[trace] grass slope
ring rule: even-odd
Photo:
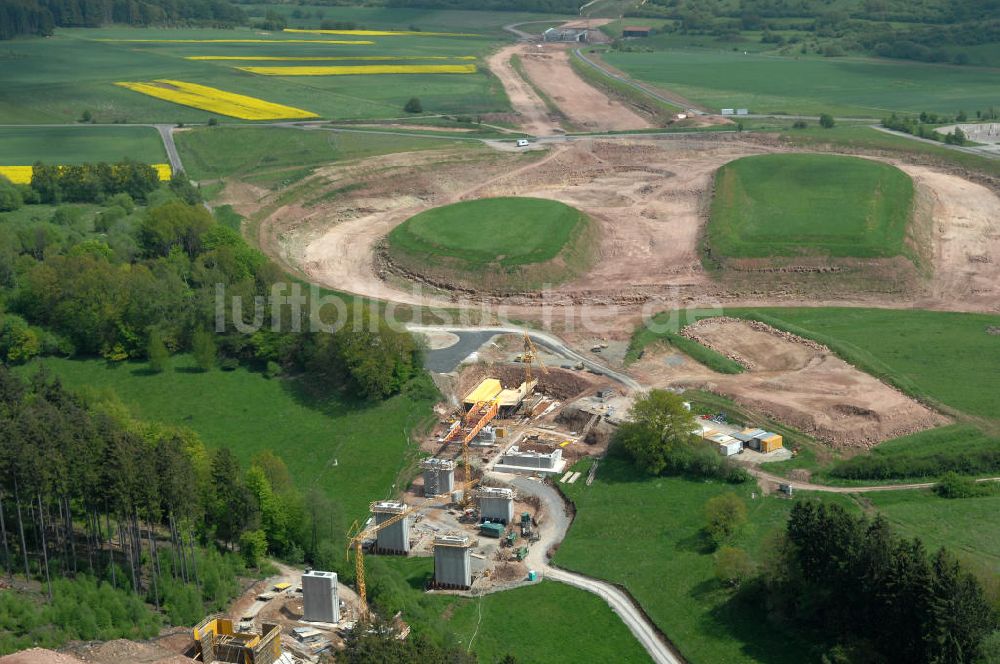
[[[329,162],[362,158],[379,154],[444,148],[458,145],[469,147],[468,142],[444,139],[369,133],[313,131],[276,127],[215,127],[194,129],[176,134],[176,142],[187,173],[195,179],[210,179],[233,176],[262,175],[300,171],[307,172],[310,167]]]
[[[416,633],[422,633],[433,639],[456,643],[477,653],[484,664],[494,664],[510,653],[519,662],[535,664],[563,663],[577,664],[585,654],[585,661],[636,663],[650,661],[645,652],[620,619],[600,598],[579,589],[549,581],[505,591],[468,598],[442,594],[426,594],[424,589],[433,572],[433,561],[430,557],[410,558],[368,555],[365,560],[369,568],[369,590],[393,612],[399,610]]]
[[[503,197],[462,202],[425,211],[409,219],[391,231],[385,243],[385,253],[396,266],[436,283],[449,283],[461,286],[508,292],[530,290],[567,280],[581,273],[591,261],[596,240],[596,228],[582,212],[555,201],[530,198]]]
[[[459,259],[468,264],[468,269],[473,270],[495,263],[507,267],[543,262],[555,258],[584,220],[582,213],[560,202],[531,198],[502,197],[456,203],[422,212],[396,227],[389,235],[390,247],[410,253]]]
[[[784,154],[745,157],[722,166],[717,172],[708,231],[708,241],[713,254],[739,258],[779,256],[824,255],[839,257],[881,257],[898,255],[904,251],[904,238],[912,207],[913,185],[909,177],[893,166],[860,158],[809,154]]]
[[[1000,511],[1000,495],[960,499],[946,499],[938,497],[927,491],[901,491],[865,494],[865,498],[903,534],[920,537],[931,551],[943,546],[963,557],[970,558],[985,566],[995,574],[1000,574],[1000,528],[996,528],[997,516]]]
[[[892,111],[954,113],[961,109],[985,109],[995,105],[996,71],[986,69],[860,58],[785,57],[747,53],[739,51],[673,49],[648,52],[611,52],[606,55],[607,62],[637,79],[669,89],[712,109],[744,107],[756,113],[818,114],[824,112],[840,115],[880,117]]]
[[[482,59],[496,44],[495,37],[449,37],[415,36],[374,38],[375,45],[293,43],[288,38],[324,40],[323,35],[264,34],[247,28],[233,30],[101,28],[97,29],[59,29],[53,38],[14,40],[5,45],[0,61],[5,74],[0,91],[0,123],[74,122],[84,110],[90,110],[98,122],[205,122],[214,114],[142,95],[113,85],[117,81],[184,80],[311,111],[329,119],[400,117],[409,97],[419,96],[427,113],[478,114],[510,109],[501,85],[477,60],[479,71],[473,74],[364,75],[304,77],[259,76],[234,68],[251,62],[185,60],[185,56],[212,55],[239,56],[475,56]],[[258,39],[274,43],[188,43],[101,41],[97,39],[207,40],[216,39]],[[216,116],[222,122],[232,122],[229,118]]]
[[[583,483],[562,486],[578,508],[574,523],[554,559],[557,565],[617,583],[625,587],[690,662],[748,662],[797,663],[814,659],[810,646],[795,634],[766,624],[757,611],[734,605],[731,593],[714,578],[714,558],[703,536],[703,506],[710,498],[733,490],[747,500],[750,518],[735,545],[745,549],[761,564],[766,564],[769,553],[762,546],[768,533],[783,527],[792,502],[772,497],[750,500],[751,485],[736,487],[717,482],[653,477],[638,472],[630,463],[612,454],[602,462],[592,487]],[[573,468],[585,471],[588,461]]]
[[[410,447],[406,432],[429,415],[431,403],[398,396],[376,405],[356,405],[345,402],[332,395],[307,393],[296,381],[269,379],[241,368],[231,372],[216,370],[206,373],[195,372],[193,360],[186,356],[175,357],[172,370],[150,376],[142,363],[111,366],[102,361],[49,359],[28,365],[23,371],[31,371],[41,363],[71,389],[113,390],[137,417],[194,429],[209,447],[229,446],[245,464],[258,451],[271,450],[283,458],[303,492],[317,486],[333,499],[338,511],[331,515],[335,537],[340,538],[352,520],[365,515],[369,501],[386,496],[404,465]]]
[[[73,164],[98,161],[115,162],[127,158],[146,163],[166,163],[166,156],[162,142],[156,130],[150,127],[80,125],[63,127],[0,127],[0,165],[28,165],[40,160],[50,164]]]

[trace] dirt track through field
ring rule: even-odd
[[[571,66],[569,60],[570,55],[564,46],[546,45],[540,49],[534,43],[522,47],[520,54],[523,67],[531,81],[544,91],[574,125],[586,131],[618,131],[650,128],[656,126],[621,102],[612,98],[583,80]]]
[[[487,59],[487,65],[498,78],[504,87],[512,107],[520,116],[521,127],[527,133],[534,136],[546,136],[562,132],[559,122],[551,118],[545,103],[531,87],[513,68],[510,62],[511,56],[522,49],[522,45],[513,45],[501,49]]]

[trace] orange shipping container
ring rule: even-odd
[[[781,436],[777,434],[773,434],[770,436],[760,438],[760,453],[769,453],[781,449],[783,446],[783,440]]]

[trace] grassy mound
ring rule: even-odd
[[[861,158],[810,154],[782,154],[747,157],[726,164],[717,172],[707,236],[708,246],[713,256],[725,258],[801,257],[870,258],[890,257],[904,254],[906,230],[912,211],[913,185],[909,177],[895,167]]]
[[[533,290],[547,283],[562,282],[583,272],[590,263],[594,231],[588,217],[578,210],[556,201],[531,198],[502,197],[463,202],[425,211],[397,226],[388,236],[383,249],[383,257],[393,266],[401,271],[438,285],[502,291]]]

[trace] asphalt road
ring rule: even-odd
[[[642,386],[630,376],[607,367],[575,351],[556,336],[543,332],[531,329],[511,326],[504,326],[492,327],[488,326],[478,327],[410,325],[406,328],[412,332],[448,331],[457,334],[461,337],[470,333],[479,333],[488,334],[486,340],[496,334],[527,334],[536,345],[543,347],[554,354],[565,358],[575,363],[582,363],[584,367],[600,375],[604,375],[633,390],[643,390]],[[465,353],[461,360],[470,353]]]
[[[498,333],[490,331],[469,331],[456,328],[447,331],[453,332],[459,337],[459,341],[451,347],[427,351],[425,358],[425,368],[436,373],[448,373],[455,370],[468,356],[478,350]],[[409,329],[417,331],[413,328]]]
[[[172,125],[158,124],[155,127],[159,133],[163,142],[171,168],[173,172],[184,171],[183,166],[174,139],[172,132]]]

